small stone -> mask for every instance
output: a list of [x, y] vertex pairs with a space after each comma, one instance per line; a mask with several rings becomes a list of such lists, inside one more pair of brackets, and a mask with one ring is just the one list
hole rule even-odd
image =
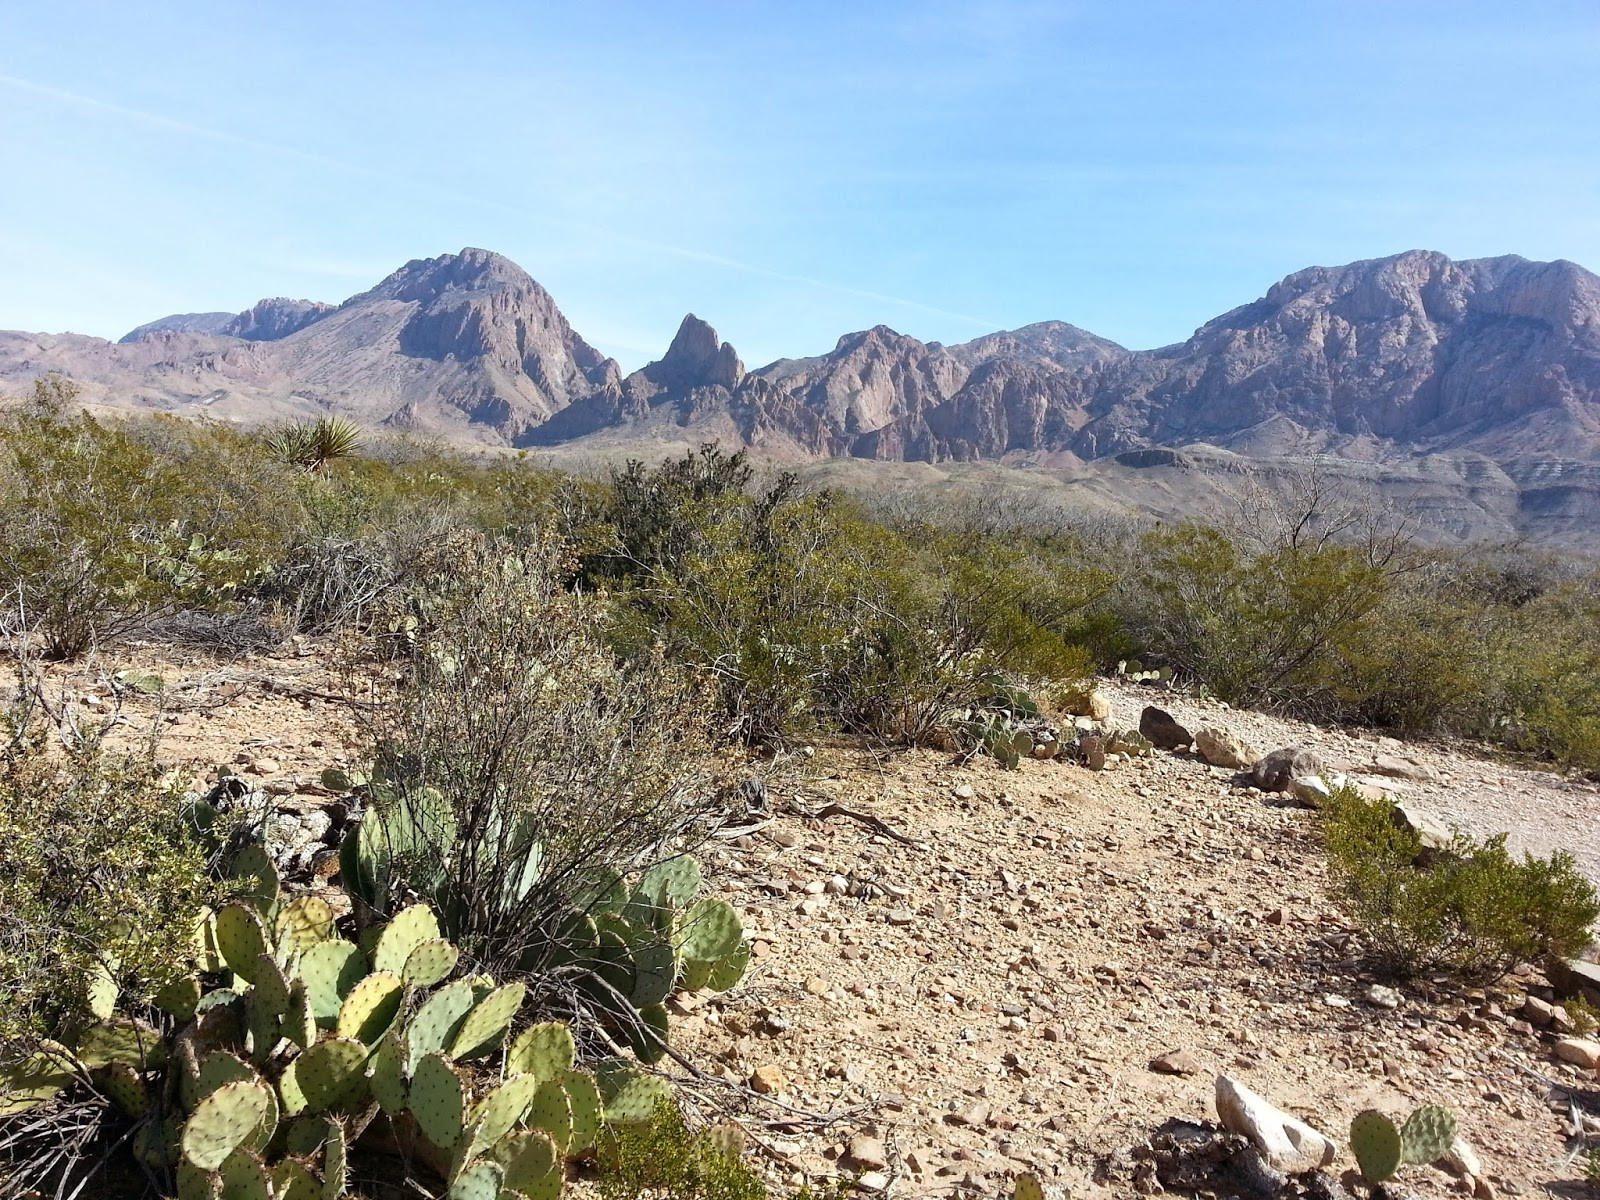
[[1210, 764], [1226, 768], [1241, 769], [1250, 767], [1260, 756], [1258, 751], [1238, 735], [1227, 730], [1212, 726], [1202, 726], [1194, 732], [1194, 749]]
[[249, 765], [252, 773], [262, 776], [277, 774], [281, 769], [281, 763], [277, 760], [269, 757], [255, 758]]
[[1197, 1059], [1185, 1049], [1177, 1049], [1162, 1054], [1151, 1060], [1149, 1064], [1151, 1070], [1158, 1073], [1174, 1075], [1190, 1075], [1199, 1072], [1201, 1068]]
[[866, 1135], [857, 1135], [848, 1142], [847, 1157], [853, 1166], [864, 1171], [885, 1171], [889, 1165], [886, 1149], [883, 1142], [877, 1138]]
[[962, 799], [971, 799], [975, 797], [975, 789], [971, 784], [963, 783], [954, 788], [952, 794], [955, 798]]
[[841, 875], [834, 875], [827, 881], [826, 888], [828, 893], [836, 895], [843, 895], [847, 893], [849, 888], [849, 882], [847, 878]]
[[1248, 859], [1253, 862], [1260, 862], [1264, 860], [1265, 856], [1264, 851], [1259, 847], [1251, 847], [1247, 855]]
[[915, 921], [915, 914], [908, 909], [890, 910], [887, 916], [888, 923], [892, 926], [903, 927], [912, 925]]
[[1403, 998], [1399, 990], [1379, 984], [1372, 984], [1364, 994], [1364, 998], [1368, 1003], [1381, 1008], [1393, 1010], [1399, 1008]]
[[780, 1068], [774, 1065], [765, 1065], [755, 1069], [749, 1079], [749, 1086], [758, 1093], [770, 1095], [785, 1091], [787, 1087], [787, 1080]]
[[1278, 792], [1286, 790], [1293, 779], [1301, 777], [1320, 777], [1328, 774], [1328, 769], [1321, 758], [1311, 750], [1295, 745], [1272, 751], [1254, 764], [1250, 773], [1252, 783], [1263, 791]]
[[1192, 743], [1194, 736], [1169, 713], [1154, 706], [1146, 706], [1140, 716], [1139, 733], [1156, 747], [1166, 750], [1172, 750]]
[[809, 994], [817, 996], [827, 995], [830, 986], [827, 981], [819, 977], [811, 977], [804, 983], [804, 990]]
[[1331, 993], [1322, 996], [1322, 1002], [1325, 1006], [1335, 1008], [1350, 1008], [1352, 1003], [1348, 998], [1338, 994]]
[[1485, 1171], [1480, 1158], [1472, 1146], [1458, 1134], [1444, 1155], [1438, 1160], [1438, 1164], [1457, 1176], [1468, 1177], [1481, 1177]]
[[1040, 1030], [1042, 1039], [1049, 1042], [1062, 1043], [1067, 1040], [1067, 1034], [1065, 1028], [1060, 1025], [1047, 1025]]
[[791, 848], [799, 843], [800, 838], [796, 832], [786, 829], [774, 829], [768, 831], [767, 835], [771, 841], [783, 848]]
[[856, 1186], [862, 1190], [877, 1192], [885, 1191], [888, 1187], [890, 1182], [889, 1177], [881, 1171], [869, 1171], [861, 1175], [856, 1181]]
[[1553, 1047], [1553, 1052], [1558, 1059], [1590, 1070], [1600, 1065], [1600, 1043], [1589, 1039], [1568, 1037], [1558, 1040]]

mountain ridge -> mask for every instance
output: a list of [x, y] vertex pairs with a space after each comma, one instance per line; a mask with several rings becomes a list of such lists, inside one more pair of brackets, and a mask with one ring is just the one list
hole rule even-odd
[[840, 457], [938, 462], [1050, 456], [1086, 462], [1153, 447], [1200, 442], [1251, 454], [1322, 453], [1358, 459], [1460, 451], [1502, 459], [1555, 454], [1583, 461], [1600, 459], [1600, 278], [1568, 261], [1536, 262], [1513, 255], [1460, 261], [1425, 250], [1290, 273], [1256, 299], [1206, 321], [1183, 343], [1134, 351], [1063, 321], [1045, 321], [951, 345], [923, 341], [883, 325], [845, 334], [824, 355], [781, 359], [750, 370], [710, 324], [690, 313], [661, 357], [629, 374], [576, 333], [548, 292], [510, 258], [471, 246], [458, 253], [411, 260], [369, 289], [336, 305], [277, 297], [237, 314], [176, 314], [140, 326], [116, 343], [76, 335], [0, 332], [0, 385], [59, 369], [104, 403], [210, 414], [248, 423], [335, 411], [369, 426], [507, 446], [554, 446], [630, 435], [713, 436], [793, 459]]

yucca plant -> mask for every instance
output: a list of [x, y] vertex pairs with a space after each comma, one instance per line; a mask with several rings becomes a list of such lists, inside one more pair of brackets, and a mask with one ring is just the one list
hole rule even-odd
[[277, 460], [318, 474], [334, 461], [352, 456], [361, 445], [362, 435], [359, 426], [345, 418], [324, 416], [310, 422], [300, 422], [283, 425], [265, 436], [264, 443], [269, 453]]

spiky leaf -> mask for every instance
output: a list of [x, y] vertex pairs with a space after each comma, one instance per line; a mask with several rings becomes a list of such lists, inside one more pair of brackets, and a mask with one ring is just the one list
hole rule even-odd
[[372, 959], [374, 969], [399, 975], [404, 971], [407, 960], [413, 950], [423, 942], [439, 938], [440, 932], [438, 921], [431, 909], [425, 904], [415, 904], [397, 913], [383, 929], [375, 948]]
[[246, 1142], [270, 1112], [272, 1102], [265, 1086], [257, 1081], [240, 1081], [224, 1085], [201, 1099], [185, 1125], [181, 1143], [184, 1157], [190, 1164], [203, 1170], [217, 1170], [230, 1155]]
[[451, 1043], [451, 1054], [455, 1059], [464, 1060], [489, 1053], [500, 1045], [509, 1031], [511, 1022], [524, 1000], [527, 988], [522, 983], [511, 983], [495, 989], [487, 994], [470, 1012]]
[[352, 1038], [366, 1045], [373, 1045], [388, 1031], [398, 1013], [404, 997], [404, 987], [398, 976], [380, 971], [364, 978], [353, 988], [341, 1006], [335, 1030], [340, 1037]]
[[423, 1057], [414, 1071], [408, 1099], [408, 1105], [424, 1134], [436, 1147], [448, 1153], [454, 1149], [462, 1135], [465, 1121], [465, 1085], [460, 1074], [445, 1055], [436, 1051]]

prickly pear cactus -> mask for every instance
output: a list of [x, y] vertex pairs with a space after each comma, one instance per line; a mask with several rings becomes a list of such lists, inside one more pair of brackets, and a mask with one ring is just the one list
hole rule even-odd
[[1368, 1109], [1353, 1118], [1350, 1130], [1350, 1143], [1363, 1177], [1370, 1182], [1377, 1183], [1392, 1178], [1402, 1163], [1403, 1150], [1401, 1134], [1391, 1119], [1378, 1111]]
[[1440, 1106], [1423, 1106], [1413, 1111], [1400, 1131], [1403, 1162], [1413, 1165], [1424, 1165], [1436, 1161], [1447, 1153], [1456, 1136], [1457, 1124], [1454, 1114]]

